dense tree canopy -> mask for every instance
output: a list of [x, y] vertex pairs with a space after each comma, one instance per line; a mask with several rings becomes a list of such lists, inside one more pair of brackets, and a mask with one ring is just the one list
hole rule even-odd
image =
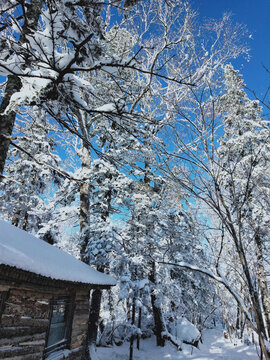
[[[269, 246], [269, 122], [263, 119], [260, 101], [249, 99], [241, 76], [229, 62], [246, 53], [245, 28], [234, 24], [226, 13], [220, 21], [197, 22], [195, 13], [187, 2], [158, 0], [134, 1], [3, 0], [0, 5], [0, 74], [4, 79], [1, 85], [0, 126], [0, 211], [3, 218], [51, 243], [59, 246], [102, 272], [111, 273], [119, 280], [115, 288], [102, 295], [100, 289], [93, 292], [86, 346], [90, 342], [90, 354], [94, 344], [120, 343], [129, 339], [131, 360], [134, 339], [154, 333], [161, 347], [167, 339], [180, 349], [183, 343], [174, 334], [178, 323], [183, 315], [198, 328], [223, 323], [232, 332], [233, 323], [242, 336], [248, 326], [256, 332], [265, 358], [270, 359], [266, 345], [270, 332], [270, 303], [267, 277]], [[90, 356], [85, 346], [85, 359]]]

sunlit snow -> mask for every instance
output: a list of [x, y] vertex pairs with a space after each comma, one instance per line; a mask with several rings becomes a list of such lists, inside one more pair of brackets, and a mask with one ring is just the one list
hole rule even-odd
[[4, 221], [0, 220], [0, 264], [2, 264], [14, 267], [54, 279], [98, 285], [115, 285], [115, 280], [111, 277], [99, 272], [56, 247], [51, 245], [16, 227]]

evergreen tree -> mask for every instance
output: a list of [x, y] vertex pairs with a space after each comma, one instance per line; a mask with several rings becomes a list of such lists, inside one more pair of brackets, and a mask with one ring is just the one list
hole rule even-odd
[[[7, 176], [1, 185], [1, 211], [3, 216], [12, 221], [13, 225], [20, 227], [24, 230], [35, 233], [41, 230], [45, 223], [49, 221], [53, 215], [49, 210], [47, 205], [50, 197], [50, 192], [61, 184], [62, 178], [56, 170], [60, 162], [60, 158], [56, 153], [55, 142], [43, 112], [36, 109], [30, 112], [27, 112], [17, 125], [17, 146], [10, 151], [6, 171]], [[48, 230], [42, 234], [47, 241], [52, 242], [52, 235]], [[23, 135], [20, 134], [23, 127]]]
[[[264, 317], [261, 326], [265, 335], [269, 336], [269, 330], [270, 320], [269, 316], [270, 306], [269, 292], [267, 286], [264, 258], [264, 242], [268, 239], [269, 207], [269, 190], [268, 186], [269, 180], [269, 152], [270, 148], [269, 133], [269, 122], [262, 119], [262, 110], [257, 100], [250, 100], [245, 93], [243, 79], [231, 65], [227, 65], [224, 72], [225, 76], [226, 93], [222, 98], [222, 107], [224, 111], [224, 135], [220, 141], [218, 152], [220, 159], [220, 184], [227, 193], [225, 200], [232, 215], [232, 221], [237, 224], [241, 237], [240, 241], [249, 263], [254, 262], [254, 252], [256, 256], [254, 272], [257, 280], [253, 279], [252, 284], [258, 283], [258, 289], [252, 289], [256, 294], [259, 290], [261, 295]], [[252, 242], [253, 248], [249, 249]]]

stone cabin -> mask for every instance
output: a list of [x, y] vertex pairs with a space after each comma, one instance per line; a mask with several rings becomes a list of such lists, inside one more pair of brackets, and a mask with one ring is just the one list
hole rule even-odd
[[26, 360], [51, 359], [81, 359], [82, 348], [86, 334], [89, 309], [89, 291], [96, 288], [107, 289], [116, 283], [112, 277], [96, 271], [87, 265], [61, 250], [3, 221], [0, 221], [0, 359]]

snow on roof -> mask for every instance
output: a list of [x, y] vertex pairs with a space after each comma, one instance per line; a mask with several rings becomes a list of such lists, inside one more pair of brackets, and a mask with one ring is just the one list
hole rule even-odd
[[115, 279], [94, 269], [65, 252], [56, 247], [51, 245], [16, 227], [4, 221], [0, 220], [0, 264], [2, 264], [14, 267], [57, 280], [60, 280], [98, 285], [115, 285]]

